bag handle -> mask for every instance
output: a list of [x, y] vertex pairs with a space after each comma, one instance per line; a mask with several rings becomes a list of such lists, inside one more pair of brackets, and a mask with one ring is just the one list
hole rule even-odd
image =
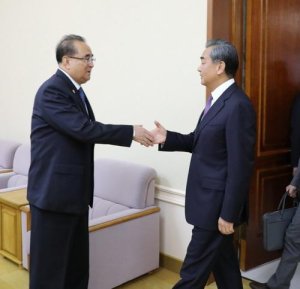
[[[285, 192], [282, 197], [278, 206], [277, 210], [280, 211], [281, 211], [281, 215], [283, 215], [285, 207], [286, 201], [286, 197], [288, 196], [288, 192]], [[298, 206], [299, 203], [297, 199], [295, 198], [293, 202], [293, 206], [295, 207]]]

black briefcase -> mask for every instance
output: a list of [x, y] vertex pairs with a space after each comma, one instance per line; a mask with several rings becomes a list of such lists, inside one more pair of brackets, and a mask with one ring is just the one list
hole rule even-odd
[[287, 227], [290, 223], [294, 215], [297, 208], [298, 203], [296, 202], [294, 207], [289, 208], [285, 208], [285, 203], [288, 193], [286, 192], [282, 197], [278, 207], [277, 211], [272, 212], [268, 212], [263, 215], [263, 243], [265, 250], [270, 251], [278, 250], [283, 248], [285, 234]]

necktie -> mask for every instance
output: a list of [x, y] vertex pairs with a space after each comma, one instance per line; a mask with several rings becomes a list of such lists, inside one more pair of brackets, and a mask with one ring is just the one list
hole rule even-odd
[[209, 97], [207, 100], [203, 115], [202, 117], [204, 117], [210, 108], [212, 103], [213, 98], [214, 97], [210, 96]]
[[81, 100], [82, 101], [85, 108], [88, 114], [88, 110], [86, 102], [86, 97], [84, 92], [81, 86], [78, 90]]

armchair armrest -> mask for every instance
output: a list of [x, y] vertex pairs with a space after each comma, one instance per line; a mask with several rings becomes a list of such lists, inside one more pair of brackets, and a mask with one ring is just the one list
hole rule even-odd
[[13, 172], [12, 171], [12, 169], [2, 169], [4, 168], [0, 169], [0, 174], [5, 173]]
[[2, 189], [0, 189], [0, 194], [10, 192], [15, 192], [22, 191], [27, 189], [27, 185], [23, 185], [19, 186], [13, 187]]
[[113, 226], [132, 220], [146, 216], [160, 211], [160, 207], [150, 207], [146, 209], [131, 209], [117, 213], [90, 220], [89, 225], [89, 232], [93, 232], [102, 229]]

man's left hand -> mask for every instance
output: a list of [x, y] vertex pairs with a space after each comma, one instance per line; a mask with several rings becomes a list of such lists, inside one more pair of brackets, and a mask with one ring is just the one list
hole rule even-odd
[[226, 221], [220, 217], [219, 216], [218, 223], [218, 228], [221, 233], [225, 235], [233, 234], [234, 233], [234, 229], [233, 225], [235, 224]]

